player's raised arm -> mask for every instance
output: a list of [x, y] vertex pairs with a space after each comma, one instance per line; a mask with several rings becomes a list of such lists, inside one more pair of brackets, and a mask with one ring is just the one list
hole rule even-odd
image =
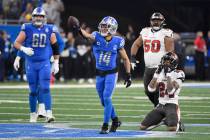
[[70, 30], [72, 30], [78, 34], [79, 34], [84, 37], [88, 39], [89, 39], [89, 40], [94, 42], [95, 40], [95, 36], [91, 35], [93, 34], [88, 33], [84, 30], [81, 28], [80, 29], [80, 24], [79, 20], [75, 17], [73, 16], [69, 16], [68, 21], [68, 23], [67, 23]]
[[152, 92], [156, 91], [158, 84], [158, 78], [163, 68], [163, 66], [161, 65], [159, 65], [154, 74], [153, 77], [148, 86], [148, 90], [151, 92]]
[[82, 35], [84, 37], [88, 39], [89, 39], [89, 40], [94, 42], [95, 40], [95, 36], [94, 36], [91, 34], [82, 29], [79, 30], [82, 32], [80, 32]]

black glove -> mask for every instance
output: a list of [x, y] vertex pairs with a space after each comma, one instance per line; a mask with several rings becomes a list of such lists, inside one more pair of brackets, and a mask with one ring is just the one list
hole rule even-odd
[[124, 86], [125, 84], [127, 89], [132, 83], [131, 78], [131, 74], [130, 73], [126, 73], [125, 81], [124, 82]]
[[163, 68], [163, 65], [159, 64], [161, 65], [158, 65], [158, 67], [155, 72], [155, 73], [160, 74]]

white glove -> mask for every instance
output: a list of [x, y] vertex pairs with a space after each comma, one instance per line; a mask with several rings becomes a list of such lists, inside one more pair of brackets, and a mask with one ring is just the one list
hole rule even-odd
[[23, 51], [26, 55], [31, 56], [34, 54], [33, 48], [28, 48], [23, 46], [22, 46], [21, 45], [20, 50]]
[[131, 56], [131, 66], [132, 70], [134, 70], [136, 66], [137, 63], [139, 63], [138, 59], [137, 61], [136, 58], [133, 56]]
[[52, 64], [51, 72], [55, 75], [56, 74], [59, 72], [59, 60], [57, 59], [56, 58]]
[[14, 64], [13, 65], [15, 70], [18, 71], [18, 70], [20, 66], [20, 59], [21, 59], [18, 55], [15, 59]]

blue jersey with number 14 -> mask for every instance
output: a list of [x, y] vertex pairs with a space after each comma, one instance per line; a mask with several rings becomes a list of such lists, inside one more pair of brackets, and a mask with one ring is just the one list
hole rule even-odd
[[34, 55], [31, 56], [25, 55], [26, 60], [29, 62], [37, 62], [49, 60], [49, 57], [50, 51], [52, 49], [48, 48], [51, 47], [50, 42], [51, 35], [54, 31], [54, 30], [53, 26], [46, 24], [39, 28], [35, 26], [31, 23], [27, 23], [22, 25], [21, 30], [25, 32], [26, 36], [25, 41], [25, 47], [28, 47], [33, 48], [34, 52]]
[[118, 36], [113, 36], [111, 40], [107, 42], [103, 36], [98, 32], [94, 32], [91, 34], [95, 37], [95, 41], [93, 45], [93, 52], [95, 57], [96, 63], [96, 68], [103, 71], [115, 69], [117, 66], [116, 61], [118, 53], [119, 50], [124, 47], [125, 42], [123, 38]]

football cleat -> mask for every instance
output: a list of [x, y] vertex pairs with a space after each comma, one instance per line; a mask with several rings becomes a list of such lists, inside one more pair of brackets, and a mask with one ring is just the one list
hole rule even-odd
[[44, 104], [39, 104], [38, 113], [37, 111], [38, 117], [39, 118], [45, 118], [46, 116], [46, 112]]
[[37, 121], [37, 115], [34, 111], [33, 113], [30, 113], [30, 123], [36, 123]]
[[116, 132], [117, 128], [121, 126], [122, 122], [121, 124], [121, 120], [120, 122], [117, 117], [113, 119], [112, 124], [109, 130], [109, 132]]
[[108, 124], [106, 123], [104, 123], [101, 128], [101, 131], [98, 133], [103, 134], [108, 134]]
[[180, 121], [179, 122], [179, 126], [178, 131], [180, 132], [184, 132], [185, 131], [185, 127], [183, 123]]
[[52, 115], [52, 111], [51, 110], [47, 110], [46, 113], [46, 121], [47, 123], [51, 123], [51, 122], [55, 121], [55, 117]]

